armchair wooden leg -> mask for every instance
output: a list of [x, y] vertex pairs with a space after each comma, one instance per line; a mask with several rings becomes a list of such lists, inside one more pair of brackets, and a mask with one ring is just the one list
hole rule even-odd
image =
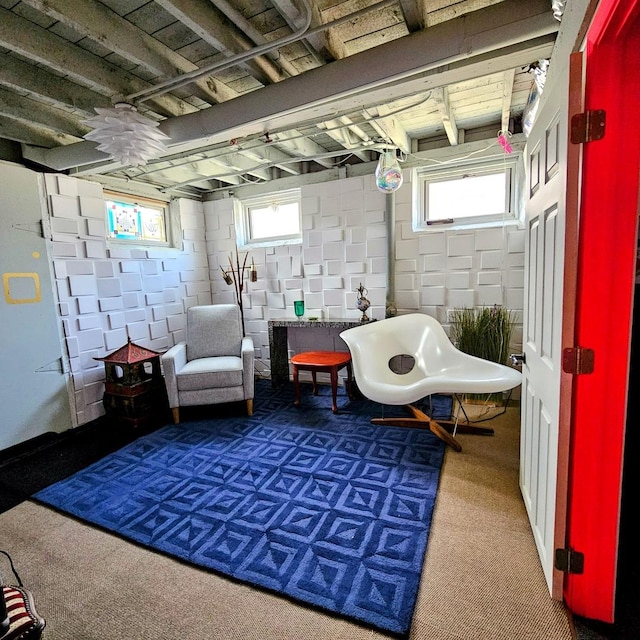
[[422, 428], [428, 428], [437, 436], [457, 452], [462, 450], [460, 443], [444, 428], [426, 414], [412, 405], [406, 405], [406, 409], [414, 416], [410, 418], [374, 418], [371, 422], [376, 424], [405, 427]]
[[247, 412], [248, 417], [253, 415], [253, 406], [254, 402], [252, 398], [246, 400]]
[[180, 421], [179, 411], [179, 407], [173, 407], [171, 410], [172, 412], [174, 424], [178, 424]]

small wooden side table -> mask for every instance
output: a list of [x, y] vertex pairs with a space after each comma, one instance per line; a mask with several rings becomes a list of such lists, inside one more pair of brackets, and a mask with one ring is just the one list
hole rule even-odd
[[346, 389], [349, 398], [353, 399], [351, 388], [352, 376], [351, 354], [347, 352], [321, 351], [313, 351], [296, 354], [289, 360], [293, 366], [293, 379], [296, 397], [294, 404], [298, 407], [300, 403], [299, 370], [311, 371], [313, 383], [313, 394], [318, 395], [316, 374], [321, 371], [330, 373], [332, 396], [332, 410], [334, 414], [338, 412], [337, 403], [337, 383], [339, 370], [346, 367], [347, 373]]

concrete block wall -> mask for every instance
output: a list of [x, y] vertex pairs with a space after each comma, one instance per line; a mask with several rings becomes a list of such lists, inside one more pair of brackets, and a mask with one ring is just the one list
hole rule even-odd
[[[255, 249], [248, 253], [258, 267], [258, 282], [247, 284], [243, 299], [245, 326], [255, 343], [258, 373], [268, 377], [270, 365], [267, 324], [270, 318], [294, 317], [293, 300], [304, 299], [307, 316], [330, 318], [360, 318], [360, 313], [355, 308], [356, 290], [361, 282], [366, 288], [372, 305], [368, 313], [371, 318], [384, 319], [387, 289], [388, 219], [386, 195], [377, 190], [373, 175], [302, 187], [303, 243], [299, 245]], [[412, 232], [412, 192], [410, 172], [405, 171], [405, 183], [395, 195], [395, 303], [399, 314], [414, 312], [426, 313], [435, 317], [448, 329], [451, 310], [457, 307], [503, 305], [515, 311], [517, 321], [513, 344], [515, 350], [520, 349], [524, 283], [524, 229], [513, 226], [466, 230], [436, 230], [420, 233]], [[227, 268], [229, 254], [235, 252], [235, 235], [232, 199], [204, 203], [213, 302], [234, 302], [235, 292], [222, 281], [220, 267]], [[289, 330], [289, 355], [305, 350], [322, 349], [347, 350], [337, 332], [320, 328]]]
[[126, 344], [128, 338], [145, 347], [162, 352], [185, 337], [185, 309], [198, 304], [210, 304], [212, 300], [202, 204], [191, 200], [177, 201], [182, 232], [181, 248], [139, 248], [107, 243], [102, 185], [61, 175], [47, 174], [45, 178], [49, 222], [51, 231], [53, 266], [59, 314], [62, 324], [75, 403], [76, 424], [83, 424], [103, 415], [104, 364], [93, 359], [108, 354]]

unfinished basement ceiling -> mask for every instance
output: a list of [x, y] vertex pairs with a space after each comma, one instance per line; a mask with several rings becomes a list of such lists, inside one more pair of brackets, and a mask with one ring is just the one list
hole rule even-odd
[[[534, 79], [531, 67], [551, 54], [559, 24], [553, 14], [551, 0], [154, 0], [0, 0], [0, 138], [19, 144], [24, 161], [36, 169], [98, 179], [112, 186], [123, 184], [148, 186], [167, 194], [205, 197], [219, 190], [376, 161], [382, 148], [392, 146], [406, 154], [483, 139], [495, 139], [501, 130], [517, 134]], [[95, 107], [109, 107], [121, 100], [134, 104], [140, 113], [154, 120], [169, 138], [167, 155], [141, 166], [120, 166], [82, 137], [91, 130], [83, 121], [95, 114]]]

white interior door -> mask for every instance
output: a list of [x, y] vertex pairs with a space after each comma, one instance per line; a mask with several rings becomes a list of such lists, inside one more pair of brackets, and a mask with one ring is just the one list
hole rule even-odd
[[564, 258], [567, 125], [567, 91], [568, 74], [560, 73], [555, 80], [566, 89], [553, 91], [552, 87], [545, 87], [545, 101], [541, 106], [526, 146], [527, 180], [525, 268], [525, 306], [523, 324], [523, 347], [525, 358], [523, 369], [520, 468], [520, 486], [549, 589], [553, 596], [561, 599], [561, 588], [554, 584], [554, 550], [557, 546], [556, 499], [558, 463]]
[[0, 271], [3, 289], [0, 298], [0, 403], [3, 412], [0, 421], [0, 451], [47, 432], [60, 432], [72, 426], [66, 376], [63, 371], [60, 333], [58, 328], [46, 244], [41, 232], [42, 208], [42, 192], [38, 174], [23, 168], [0, 162]]

